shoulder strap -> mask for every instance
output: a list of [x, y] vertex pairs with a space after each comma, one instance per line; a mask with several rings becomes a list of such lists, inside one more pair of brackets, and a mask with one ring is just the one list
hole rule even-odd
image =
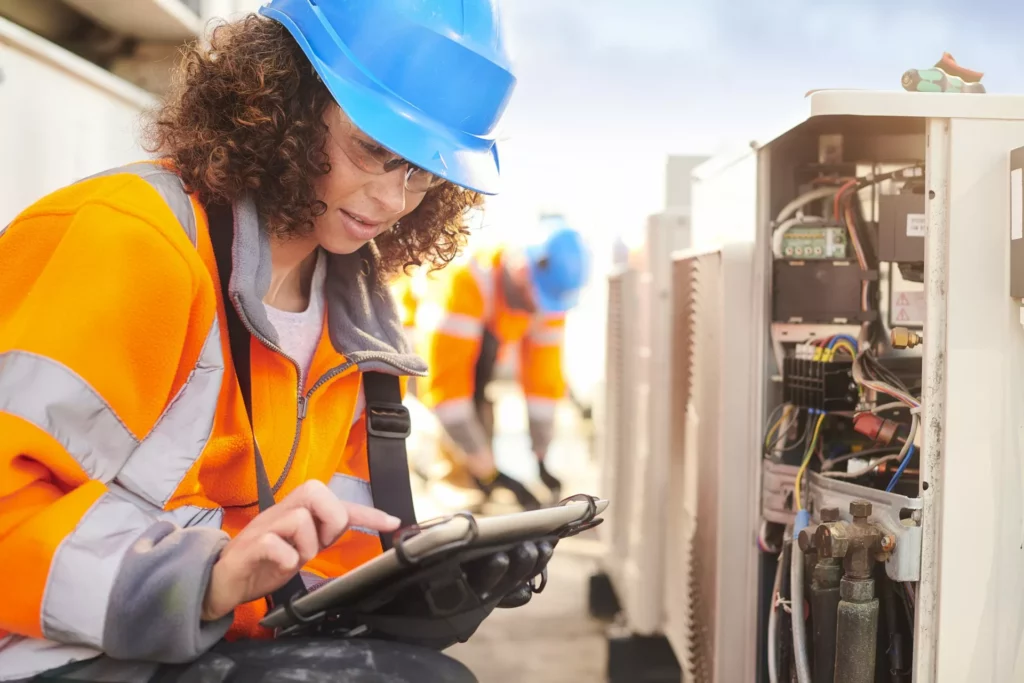
[[[411, 432], [411, 418], [407, 408], [402, 404], [400, 382], [397, 376], [376, 372], [363, 372], [363, 389], [366, 401], [366, 417], [367, 449], [371, 489], [374, 506], [401, 520], [402, 527], [411, 526], [417, 522], [413, 503], [406, 447], [406, 439]], [[392, 537], [383, 533], [380, 538], [384, 551], [392, 548]]]
[[[253, 436], [253, 443], [259, 511], [263, 512], [275, 504], [274, 493], [255, 436], [251, 395], [251, 335], [240, 318], [229, 293], [229, 288], [233, 267], [232, 253], [234, 224], [232, 206], [223, 204], [212, 204], [206, 207], [211, 240], [215, 256], [226, 318], [232, 360]], [[277, 604], [287, 604], [290, 599], [306, 593], [305, 585], [299, 575], [295, 575], [281, 588], [274, 592], [270, 600], [271, 607]]]

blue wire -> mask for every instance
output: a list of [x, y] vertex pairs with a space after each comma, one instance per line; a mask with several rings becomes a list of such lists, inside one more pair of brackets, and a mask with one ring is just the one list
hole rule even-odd
[[914, 444], [911, 444], [906, 455], [889, 483], [886, 488], [886, 492], [891, 492], [894, 488], [914, 453]]
[[858, 344], [856, 340], [850, 336], [845, 334], [843, 335], [836, 335], [828, 344], [827, 348], [831, 349], [840, 341], [845, 340], [849, 342], [854, 349], [854, 350], [858, 350]]

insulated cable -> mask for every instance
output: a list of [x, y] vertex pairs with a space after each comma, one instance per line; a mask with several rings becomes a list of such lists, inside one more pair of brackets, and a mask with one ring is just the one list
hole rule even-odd
[[912, 421], [909, 434], [904, 444], [903, 449], [900, 454], [902, 460], [899, 466], [886, 488], [886, 492], [890, 492], [894, 489], [911, 458], [914, 452], [914, 441], [919, 424], [919, 411], [915, 409], [912, 413]]
[[771, 598], [771, 602], [768, 623], [768, 641], [767, 645], [769, 677], [770, 683], [779, 683], [777, 654], [778, 624], [778, 611], [780, 607], [779, 601], [784, 569], [787, 565], [787, 551], [792, 545], [791, 538], [792, 526], [788, 524], [784, 531], [782, 551], [778, 560]]
[[806, 627], [804, 615], [804, 558], [802, 550], [797, 542], [792, 542], [791, 547], [790, 588], [790, 599], [792, 607], [791, 619], [796, 673], [798, 683], [811, 683], [811, 673], [807, 648]]
[[794, 491], [795, 500], [798, 512], [804, 510], [801, 494], [801, 481], [806, 471], [814, 452], [815, 447], [819, 436], [821, 427], [826, 415], [823, 411], [818, 417], [810, 444], [809, 444], [804, 458], [796, 476]]

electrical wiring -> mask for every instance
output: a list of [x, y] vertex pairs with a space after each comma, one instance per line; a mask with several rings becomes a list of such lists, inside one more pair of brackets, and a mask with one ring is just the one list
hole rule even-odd
[[901, 462], [899, 466], [886, 488], [886, 492], [891, 492], [895, 487], [913, 455], [915, 448], [913, 444], [919, 424], [919, 412], [915, 409], [912, 413], [912, 421], [909, 434], [904, 445], [903, 449], [900, 454]]
[[889, 462], [900, 460], [900, 454], [894, 454], [873, 459], [865, 466], [861, 469], [854, 472], [830, 471], [825, 471], [820, 473], [822, 476], [839, 479], [856, 479], [872, 472], [880, 465]]
[[791, 601], [793, 609], [792, 616], [793, 657], [795, 662], [796, 676], [798, 683], [811, 683], [811, 676], [810, 659], [807, 646], [806, 625], [804, 609], [804, 556], [801, 548], [798, 543], [791, 543], [791, 549], [790, 585]]
[[808, 447], [802, 463], [797, 473], [794, 490], [794, 494], [797, 510], [801, 512], [804, 508], [801, 493], [801, 482], [812, 457], [820, 432], [821, 427], [827, 414], [822, 412], [817, 419], [811, 441]]
[[771, 606], [769, 611], [767, 648], [768, 652], [768, 666], [770, 683], [779, 683], [777, 646], [778, 632], [778, 614], [779, 608], [782, 604], [781, 595], [783, 575], [784, 569], [789, 566], [788, 556], [791, 543], [792, 525], [788, 525], [784, 531], [782, 551], [778, 560], [771, 598]]
[[851, 459], [869, 459], [892, 455], [897, 455], [902, 452], [902, 447], [887, 447], [885, 448], [867, 449], [854, 452], [828, 459], [822, 467], [822, 473], [827, 472], [833, 469], [838, 465]]
[[791, 201], [780, 211], [775, 220], [775, 225], [781, 225], [795, 214], [799, 210], [812, 202], [824, 199], [835, 195], [839, 188], [834, 187], [825, 187], [812, 190], [797, 197]]
[[780, 552], [780, 549], [772, 546], [767, 540], [767, 520], [762, 520], [758, 533], [757, 542], [759, 549], [763, 552], [774, 554]]
[[866, 349], [858, 354], [854, 361], [852, 368], [852, 373], [854, 381], [858, 384], [893, 397], [910, 407], [915, 408], [920, 406], [919, 401], [904, 391], [887, 383], [870, 379], [866, 377], [862, 366], [864, 362], [865, 356], [870, 352]]
[[770, 441], [777, 430], [785, 431], [787, 430], [780, 430], [780, 425], [784, 422], [786, 422], [788, 417], [792, 410], [792, 406], [788, 404], [782, 404], [782, 414], [774, 423], [768, 431], [764, 440], [765, 446], [767, 449], [769, 441]]

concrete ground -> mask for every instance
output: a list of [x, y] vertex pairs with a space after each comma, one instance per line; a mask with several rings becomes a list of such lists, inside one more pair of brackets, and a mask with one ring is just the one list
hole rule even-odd
[[[521, 608], [495, 611], [468, 642], [450, 648], [447, 653], [466, 664], [482, 683], [598, 683], [604, 680], [607, 651], [603, 624], [590, 618], [587, 608], [587, 580], [597, 567], [594, 558], [595, 532], [588, 532], [585, 538], [569, 539], [560, 543], [549, 567], [549, 580], [546, 589]], [[548, 468], [563, 481], [563, 496], [579, 493], [597, 494], [598, 476], [587, 431], [572, 406], [566, 403], [560, 408], [555, 439], [548, 456]], [[536, 462], [529, 450], [524, 402], [513, 387], [500, 385], [497, 390], [495, 455], [500, 469], [520, 479], [539, 495], [546, 493], [537, 476]], [[415, 491], [418, 518], [426, 519], [458, 509], [458, 500], [446, 491], [418, 486]], [[420, 439], [420, 447], [429, 449], [428, 439]]]
[[587, 579], [594, 569], [593, 559], [565, 552], [560, 546], [550, 566], [548, 588], [523, 607], [510, 610], [498, 610], [489, 617], [470, 641], [450, 648], [446, 653], [466, 664], [482, 683], [598, 683], [603, 681], [606, 662], [606, 645], [603, 626], [590, 618], [587, 612]]

